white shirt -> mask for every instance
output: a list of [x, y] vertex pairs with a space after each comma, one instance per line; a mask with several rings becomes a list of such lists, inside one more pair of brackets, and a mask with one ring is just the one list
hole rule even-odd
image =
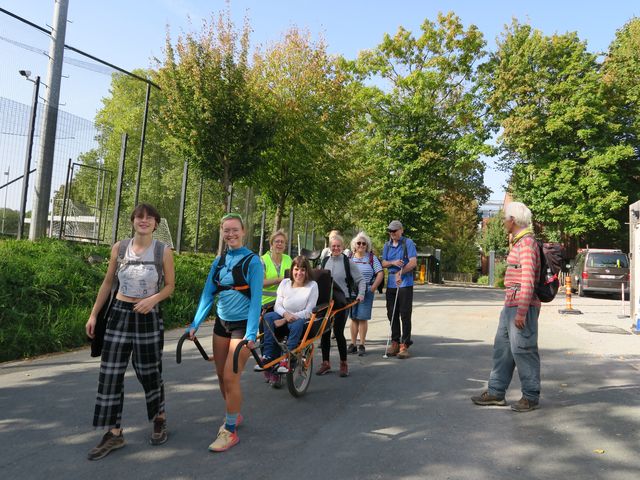
[[301, 287], [293, 287], [291, 279], [285, 278], [279, 285], [277, 291], [277, 297], [274, 309], [275, 312], [282, 316], [287, 312], [299, 319], [306, 319], [311, 317], [312, 310], [316, 305], [318, 298], [318, 287], [316, 281], [310, 281], [305, 285]]

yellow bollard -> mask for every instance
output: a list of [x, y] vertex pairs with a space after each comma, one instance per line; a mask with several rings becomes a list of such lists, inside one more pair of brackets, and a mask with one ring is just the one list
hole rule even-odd
[[426, 265], [424, 262], [420, 267], [419, 274], [418, 283], [421, 284], [425, 284], [426, 272]]
[[573, 309], [571, 299], [572, 295], [571, 282], [571, 275], [566, 275], [565, 280], [565, 289], [566, 309], [559, 309], [559, 313], [564, 314], [582, 314], [581, 310]]

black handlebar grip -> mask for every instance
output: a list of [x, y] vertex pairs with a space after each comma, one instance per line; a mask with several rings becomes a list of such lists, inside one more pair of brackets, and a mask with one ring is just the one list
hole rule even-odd
[[[233, 372], [237, 374], [238, 372], [238, 360], [241, 349], [249, 342], [245, 339], [240, 342], [236, 348], [234, 352], [233, 361]], [[255, 348], [250, 350], [257, 364], [262, 367], [263, 365], [262, 361]]]
[[181, 359], [182, 347], [185, 340], [189, 337], [189, 333], [185, 332], [180, 338], [177, 345], [176, 354], [176, 361], [179, 365], [181, 363]]

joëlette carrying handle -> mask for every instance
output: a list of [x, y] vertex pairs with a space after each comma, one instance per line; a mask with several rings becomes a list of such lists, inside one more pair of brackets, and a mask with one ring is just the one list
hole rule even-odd
[[[189, 333], [185, 332], [178, 341], [176, 353], [176, 361], [179, 365], [181, 362], [182, 346], [185, 340], [189, 339]], [[200, 343], [194, 335], [193, 341], [205, 361], [213, 361], [213, 356], [209, 356]]]
[[[233, 361], [233, 372], [237, 374], [238, 372], [238, 361], [241, 349], [249, 342], [245, 339], [240, 342], [236, 348], [234, 352]], [[250, 350], [257, 364], [261, 367], [264, 365], [262, 361], [255, 348]]]

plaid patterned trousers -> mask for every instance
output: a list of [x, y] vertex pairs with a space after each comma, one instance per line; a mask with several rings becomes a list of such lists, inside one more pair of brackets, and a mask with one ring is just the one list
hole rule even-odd
[[96, 402], [93, 423], [94, 427], [120, 428], [124, 396], [124, 378], [130, 356], [138, 379], [145, 392], [148, 419], [151, 421], [157, 414], [164, 411], [164, 387], [162, 379], [162, 353], [164, 341], [164, 332], [163, 323], [157, 308], [147, 314], [136, 313], [132, 309], [135, 304], [116, 300], [108, 318], [102, 353]]

